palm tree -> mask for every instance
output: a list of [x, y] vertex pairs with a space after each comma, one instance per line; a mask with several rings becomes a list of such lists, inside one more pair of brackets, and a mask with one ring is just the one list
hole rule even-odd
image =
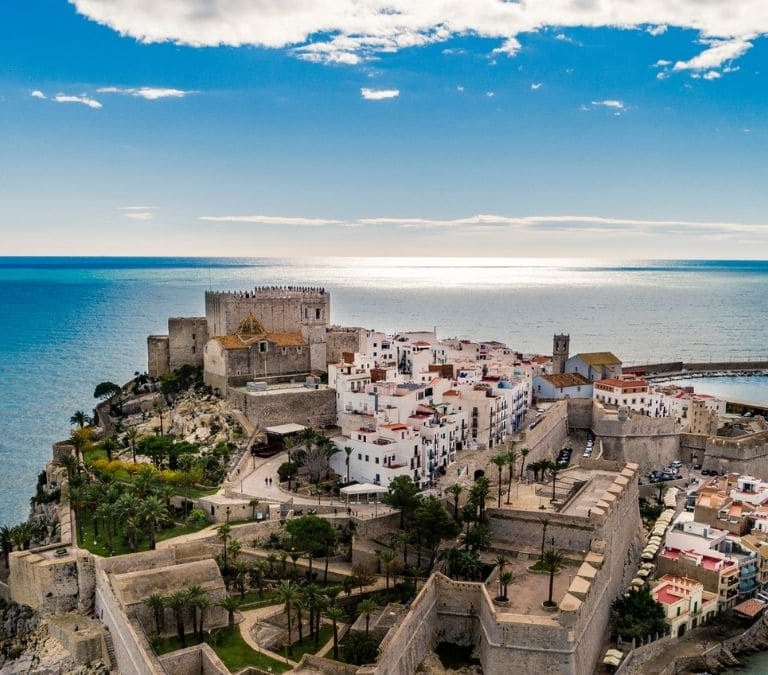
[[255, 586], [258, 590], [260, 600], [263, 596], [265, 573], [265, 563], [262, 561], [254, 561], [251, 565], [248, 571], [249, 577], [249, 584], [253, 587]]
[[449, 548], [443, 549], [439, 553], [438, 557], [444, 564], [447, 573], [450, 578], [457, 576], [460, 564], [462, 552], [459, 548], [454, 546]]
[[490, 488], [490, 482], [487, 477], [481, 476], [476, 480], [471, 489], [471, 496], [470, 498], [478, 510], [478, 522], [484, 522], [485, 518], [486, 501]]
[[163, 423], [163, 414], [167, 408], [161, 403], [154, 406], [154, 410], [155, 414], [159, 416], [158, 436], [164, 436]]
[[556, 482], [557, 476], [561, 468], [556, 464], [552, 462], [548, 462], [547, 469], [550, 471], [552, 479], [552, 501], [554, 501], [556, 497]]
[[66, 492], [66, 497], [72, 510], [73, 510], [75, 519], [76, 537], [75, 539], [78, 544], [82, 544], [82, 527], [80, 523], [83, 508], [85, 505], [86, 491], [85, 486], [70, 483]]
[[207, 593], [201, 596], [194, 602], [194, 606], [199, 612], [199, 627], [198, 638], [199, 642], [203, 642], [204, 628], [204, 618], [206, 610], [212, 605], [211, 600]]
[[73, 481], [80, 468], [80, 462], [76, 455], [68, 453], [62, 455], [56, 460], [56, 464], [66, 470], [68, 482], [71, 484]]
[[284, 604], [284, 609], [287, 618], [288, 646], [288, 654], [292, 656], [292, 617], [291, 613], [295, 603], [298, 599], [299, 591], [297, 586], [290, 582], [282, 582], [276, 589], [277, 595]]
[[507, 462], [509, 466], [508, 481], [508, 487], [506, 503], [509, 504], [510, 502], [511, 488], [512, 481], [514, 474], [514, 469], [515, 465], [518, 455], [517, 451], [513, 448], [507, 452]]
[[109, 461], [113, 459], [113, 453], [121, 447], [114, 436], [110, 436], [101, 441], [101, 447], [105, 452]]
[[508, 462], [508, 457], [507, 453], [500, 453], [492, 457], [490, 461], [497, 467], [498, 473], [498, 485], [497, 508], [500, 508], [502, 492], [502, 474], [503, 468]]
[[150, 550], [155, 550], [156, 546], [156, 533], [158, 528], [166, 524], [171, 520], [165, 503], [158, 496], [152, 495], [147, 497], [141, 502], [140, 515], [143, 522], [148, 529]]
[[259, 505], [260, 501], [258, 497], [253, 497], [255, 498], [250, 499], [249, 504], [252, 508], [252, 520], [255, 520], [256, 516], [256, 507]]
[[80, 410], [76, 410], [69, 420], [72, 425], [77, 425], [80, 430], [85, 426], [91, 423], [91, 419], [84, 411]]
[[9, 565], [9, 555], [12, 550], [13, 546], [11, 538], [11, 528], [4, 524], [0, 529], [0, 548], [2, 551], [3, 559], [5, 568], [8, 569]]
[[345, 446], [344, 451], [346, 455], [345, 461], [346, 465], [346, 483], [349, 484], [350, 480], [350, 457], [354, 450], [351, 446]]
[[501, 597], [504, 601], [508, 599], [507, 590], [509, 585], [514, 579], [514, 574], [510, 571], [507, 571], [500, 573], [499, 578], [500, 585], [502, 589]]
[[[302, 590], [300, 588], [298, 596], [293, 603], [293, 607], [295, 614], [298, 636], [298, 641], [299, 645], [303, 645], [303, 623], [304, 611], [306, 608], [306, 599]], [[312, 619], [310, 616], [310, 631], [313, 625]]]
[[549, 591], [548, 600], [543, 604], [548, 607], [553, 607], [555, 604], [552, 599], [553, 593], [553, 582], [555, 573], [561, 568], [564, 562], [564, 555], [559, 549], [552, 548], [545, 552], [542, 562], [542, 565], [545, 571], [549, 572]]
[[164, 620], [165, 598], [157, 593], [153, 593], [144, 600], [145, 604], [153, 611], [155, 624], [155, 631], [158, 636], [164, 631]]
[[459, 509], [459, 497], [464, 488], [460, 483], [454, 483], [444, 490], [445, 492], [453, 496], [454, 504], [454, 518], [457, 522], [459, 519], [458, 511]]
[[343, 620], [347, 617], [345, 611], [339, 605], [333, 604], [326, 608], [325, 615], [332, 622], [333, 630], [333, 656], [334, 660], [338, 660], [338, 622]]
[[502, 596], [501, 580], [501, 576], [504, 572], [504, 569], [508, 563], [507, 558], [503, 554], [499, 554], [496, 558], [494, 562], [499, 569], [499, 596]]
[[226, 573], [228, 568], [227, 555], [227, 547], [228, 539], [231, 533], [231, 527], [228, 523], [224, 523], [217, 528], [217, 537], [223, 540], [223, 568]]
[[242, 550], [242, 543], [236, 539], [232, 539], [227, 546], [228, 553], [230, 558], [233, 565], [236, 565], [238, 561], [238, 558]]
[[73, 430], [70, 439], [69, 438], [71, 444], [75, 449], [75, 453], [78, 460], [82, 461], [84, 452], [90, 445], [92, 441], [93, 433], [92, 429], [88, 427]]
[[225, 609], [228, 614], [228, 626], [230, 630], [234, 629], [235, 622], [234, 615], [240, 603], [236, 598], [227, 595], [219, 604], [219, 606]]
[[371, 616], [376, 610], [378, 606], [372, 598], [366, 598], [358, 603], [357, 610], [360, 615], [364, 615], [366, 620], [366, 626], [365, 630], [366, 636], [369, 632], [369, 625]]
[[300, 552], [292, 548], [289, 552], [289, 556], [293, 563], [292, 576], [295, 580], [298, 576], [297, 561], [300, 556]]
[[139, 432], [135, 427], [131, 427], [126, 431], [125, 437], [128, 441], [132, 452], [132, 460], [135, 465], [136, 462], [136, 442], [139, 436]]
[[377, 556], [385, 573], [386, 587], [388, 591], [390, 578], [390, 573], [397, 557], [393, 549], [384, 549], [377, 554]]
[[206, 591], [199, 584], [195, 584], [184, 589], [186, 590], [188, 602], [192, 608], [193, 628], [193, 633], [198, 633], [197, 612], [198, 607], [197, 604], [198, 600], [203, 597], [207, 597]]
[[525, 473], [526, 457], [530, 454], [530, 449], [526, 447], [520, 448], [521, 462], [521, 467], [519, 477], [522, 481]]
[[188, 605], [189, 600], [187, 591], [182, 589], [175, 592], [165, 599], [165, 604], [172, 609], [176, 618], [177, 634], [178, 639], [182, 647], [186, 647], [185, 629], [184, 620], [184, 613]]
[[545, 550], [545, 546], [546, 532], [549, 522], [548, 518], [544, 517], [542, 521], [542, 538], [540, 560], [543, 562]]
[[316, 643], [319, 639], [319, 624], [322, 611], [327, 604], [327, 599], [317, 584], [311, 583], [304, 587], [303, 596], [305, 606], [310, 609], [310, 615], [309, 619], [310, 629], [310, 635], [315, 637]]

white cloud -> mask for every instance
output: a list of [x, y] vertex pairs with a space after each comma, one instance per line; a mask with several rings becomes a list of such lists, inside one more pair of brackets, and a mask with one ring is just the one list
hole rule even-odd
[[47, 97], [42, 91], [38, 90], [33, 90], [30, 94], [32, 97], [40, 99], [47, 100]]
[[708, 235], [727, 236], [739, 234], [763, 234], [767, 225], [761, 224], [675, 220], [658, 220], [582, 215], [565, 215], [509, 216], [490, 214], [479, 214], [463, 218], [443, 220], [439, 219], [409, 218], [367, 218], [357, 221], [360, 225], [379, 226], [391, 226], [408, 229], [460, 229], [483, 230], [505, 228], [520, 231], [589, 231], [596, 232], [613, 231], [647, 233], [669, 233], [673, 232]]
[[464, 86], [460, 85], [457, 85], [456, 89], [458, 93], [463, 93], [465, 89], [464, 90]]
[[593, 107], [604, 107], [619, 110], [624, 110], [625, 108], [624, 104], [622, 101], [614, 99], [606, 99], [599, 101], [592, 101], [591, 103]]
[[165, 98], [181, 98], [198, 92], [190, 90], [183, 90], [171, 88], [144, 87], [132, 88], [122, 88], [121, 87], [102, 87], [97, 90], [98, 93], [110, 93], [126, 95], [143, 98], [149, 100], [155, 100]]
[[[168, 42], [195, 46], [254, 45], [269, 48], [291, 48], [299, 58], [328, 63], [355, 63], [379, 54], [446, 41], [452, 37], [470, 35], [500, 40], [498, 51], [512, 55], [520, 48], [518, 36], [551, 28], [561, 31], [578, 27], [613, 27], [642, 30], [658, 36], [668, 28], [692, 29], [709, 46], [702, 54], [680, 64], [682, 69], [711, 69], [744, 53], [755, 37], [768, 34], [768, 4], [763, 0], [676, 0], [644, 0], [640, 2], [618, 2], [607, 0], [532, 0], [524, 3], [505, 0], [474, 0], [467, 2], [436, 0], [389, 0], [314, 0], [306, 3], [293, 0], [176, 0], [162, 3], [155, 0], [69, 0], [82, 15], [145, 43]], [[694, 65], [698, 59], [717, 61], [704, 65]]]
[[718, 79], [721, 77], [721, 73], [713, 70], [714, 71], [708, 71], [702, 75], [703, 79], [707, 80], [711, 80]]
[[530, 86], [531, 90], [538, 90], [542, 85], [541, 81], [536, 83], [532, 83]]
[[[768, 224], [762, 223], [754, 224], [714, 221], [697, 221], [670, 219], [646, 219], [584, 215], [546, 215], [512, 216], [500, 214], [477, 214], [469, 216], [449, 219], [414, 217], [372, 217], [343, 220], [336, 219], [258, 215], [201, 216], [198, 220], [212, 222], [254, 224], [305, 227], [337, 226], [351, 228], [379, 228], [425, 232], [447, 230], [453, 233], [466, 234], [487, 231], [511, 232], [517, 234], [570, 232], [599, 233], [615, 232], [621, 234], [661, 235], [674, 234], [729, 238], [737, 236], [764, 236]], [[153, 207], [124, 207], [123, 211], [135, 208], [138, 213], [151, 212]]]
[[79, 103], [94, 109], [98, 109], [102, 107], [102, 104], [97, 100], [85, 95], [76, 96], [74, 95], [66, 95], [61, 93], [56, 95], [51, 99], [59, 103]]
[[381, 89], [381, 90], [366, 88], [361, 88], [361, 96], [366, 100], [381, 100], [395, 98], [399, 96], [400, 92], [398, 89]]
[[149, 206], [127, 206], [123, 207], [118, 207], [118, 211], [121, 211], [123, 216], [132, 220], [140, 221], [144, 222], [152, 220], [154, 216], [155, 207]]
[[344, 221], [328, 219], [258, 215], [226, 215], [222, 216], [201, 216], [198, 220], [212, 222], [253, 223], [271, 225], [313, 226], [332, 225], [344, 224]]
[[493, 91], [486, 91], [485, 94], [485, 96], [489, 98], [493, 98], [495, 96], [495, 92]]
[[687, 61], [677, 61], [673, 67], [674, 71], [688, 70], [699, 71], [717, 68], [741, 56], [752, 47], [752, 43], [745, 39], [736, 38], [728, 40], [704, 40], [704, 44], [710, 44], [709, 48]]

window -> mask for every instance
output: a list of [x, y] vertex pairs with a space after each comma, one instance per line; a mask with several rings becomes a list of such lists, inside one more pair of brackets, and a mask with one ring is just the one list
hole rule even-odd
[[268, 342], [264, 341], [260, 341], [258, 344], [258, 349], [260, 353], [266, 353], [268, 349]]
[[379, 464], [380, 462], [378, 457], [375, 457], [375, 464]]
[[315, 319], [320, 319], [321, 317], [321, 310], [320, 308], [316, 308], [315, 311]]
[[287, 347], [281, 347], [282, 355], [286, 355], [287, 353]]
[[358, 460], [362, 460], [362, 454], [360, 453], [358, 453]]
[[369, 459], [369, 455], [365, 455], [365, 461], [367, 462], [371, 461]]

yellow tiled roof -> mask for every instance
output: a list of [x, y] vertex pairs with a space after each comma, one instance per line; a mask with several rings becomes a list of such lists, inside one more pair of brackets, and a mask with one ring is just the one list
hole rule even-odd
[[217, 341], [224, 349], [247, 349], [249, 345], [242, 340], [238, 335], [225, 335], [223, 336], [215, 336], [213, 339]]
[[560, 374], [556, 374], [544, 375], [541, 377], [556, 387], [568, 387], [586, 385], [592, 384], [589, 380], [579, 373], [564, 373]]
[[264, 338], [278, 346], [304, 346], [307, 344], [300, 333], [266, 333]]
[[609, 352], [593, 352], [591, 353], [580, 353], [576, 355], [587, 364], [594, 367], [596, 366], [609, 365], [620, 365], [621, 361], [616, 356]]

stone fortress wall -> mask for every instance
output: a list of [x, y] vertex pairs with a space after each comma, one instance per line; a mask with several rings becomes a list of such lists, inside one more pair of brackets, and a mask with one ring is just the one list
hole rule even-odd
[[762, 432], [736, 438], [710, 437], [706, 439], [703, 461], [703, 468], [714, 469], [720, 472], [724, 471], [728, 473], [737, 472], [742, 474], [763, 477], [768, 476], [768, 430]]
[[[484, 584], [452, 581], [438, 572], [426, 583], [404, 620], [392, 629], [384, 639], [378, 664], [358, 670], [363, 675], [379, 675], [412, 672], [439, 641], [476, 646], [484, 672], [508, 672], [512, 663], [518, 672], [557, 672], [578, 675], [592, 673], [601, 651], [611, 602], [624, 589], [634, 573], [642, 546], [641, 525], [637, 506], [638, 490], [638, 466], [631, 464], [624, 467], [599, 497], [588, 518], [548, 513], [552, 525], [546, 535], [555, 537], [555, 545], [581, 555], [583, 560], [556, 612], [544, 615], [519, 615], [503, 611], [492, 602]], [[541, 541], [541, 521], [538, 514], [489, 509], [488, 514], [493, 539], [509, 547], [529, 549]]]
[[601, 442], [604, 458], [622, 462], [637, 462], [643, 472], [666, 465], [680, 456], [680, 434], [672, 417], [655, 418], [635, 413], [624, 416], [618, 410], [605, 408], [595, 403], [593, 407], [592, 430]]
[[236, 408], [243, 412], [252, 424], [264, 427], [292, 423], [304, 424], [320, 427], [336, 423], [336, 390], [324, 386], [317, 389], [302, 388], [298, 384], [295, 388], [275, 389], [264, 392], [249, 392], [242, 388], [228, 389], [228, 400]]
[[267, 332], [301, 332], [303, 327], [322, 327], [323, 334], [330, 318], [330, 294], [321, 288], [287, 287], [270, 286], [257, 287], [252, 291], [221, 292], [209, 291], [205, 293], [205, 313], [207, 318], [209, 336], [215, 336], [235, 334], [244, 318], [251, 314], [257, 318]]

